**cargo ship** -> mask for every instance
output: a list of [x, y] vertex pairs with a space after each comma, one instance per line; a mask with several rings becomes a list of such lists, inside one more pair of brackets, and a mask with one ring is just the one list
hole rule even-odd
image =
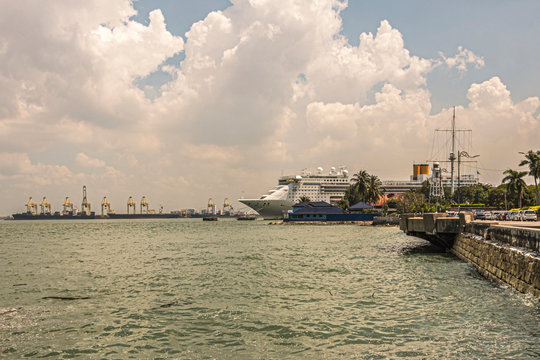
[[47, 213], [35, 214], [31, 212], [21, 213], [13, 214], [12, 216], [14, 220], [77, 220], [96, 219], [95, 211], [89, 214], [85, 213], [68, 213], [64, 214], [59, 212], [52, 213]]
[[[105, 196], [101, 203], [101, 215], [96, 215], [94, 211], [91, 211], [91, 205], [87, 198], [86, 190], [86, 186], [83, 186], [83, 198], [80, 211], [75, 208], [69, 197], [66, 197], [63, 205], [63, 211], [57, 211], [53, 213], [51, 210], [51, 205], [45, 196], [40, 204], [41, 210], [38, 215], [38, 205], [31, 196], [26, 204], [26, 212], [13, 214], [12, 217], [15, 220], [78, 220], [101, 219], [145, 219], [168, 218], [178, 218], [182, 217], [180, 213], [163, 213], [162, 207], [159, 212], [149, 209], [149, 205], [145, 196], [142, 197], [140, 204], [140, 213], [135, 214], [136, 205], [132, 196], [129, 197], [127, 205], [127, 214], [118, 214], [111, 210], [110, 204]], [[129, 212], [132, 208], [132, 213]]]
[[86, 186], [83, 186], [83, 192], [82, 211], [79, 211], [73, 207], [73, 203], [71, 202], [69, 197], [66, 197], [63, 206], [63, 211], [59, 213], [59, 211], [52, 213], [51, 206], [46, 197], [43, 197], [41, 204], [40, 202], [41, 211], [38, 215], [37, 210], [38, 205], [31, 196], [26, 204], [27, 211], [23, 213], [17, 213], [12, 215], [13, 220], [79, 220], [96, 219], [95, 212], [90, 210], [90, 204], [87, 199], [86, 194]]
[[102, 218], [117, 219], [144, 219], [167, 218], [179, 218], [182, 216], [178, 213], [154, 213], [126, 214], [122, 214], [110, 213], [105, 216]]

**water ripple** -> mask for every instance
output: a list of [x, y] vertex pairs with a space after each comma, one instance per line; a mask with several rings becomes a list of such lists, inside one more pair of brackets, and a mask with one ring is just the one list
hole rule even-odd
[[[482, 278], [472, 267], [448, 254], [439, 253], [425, 243], [405, 236], [396, 229], [352, 226], [275, 227], [261, 221], [249, 222], [221, 221], [211, 224], [196, 220], [56, 222], [4, 222], [0, 224], [0, 244], [5, 251], [0, 254], [0, 271], [7, 286], [0, 287], [0, 309], [17, 309], [0, 315], [0, 353], [3, 357], [100, 358], [280, 359], [284, 358], [449, 359], [540, 359], [540, 307], [537, 301], [508, 289], [503, 289]], [[73, 301], [42, 300], [46, 296], [91, 297]]]

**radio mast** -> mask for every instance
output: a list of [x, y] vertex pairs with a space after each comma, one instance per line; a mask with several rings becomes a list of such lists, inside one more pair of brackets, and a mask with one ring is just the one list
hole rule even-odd
[[[462, 160], [458, 154], [467, 154], [471, 152], [472, 142], [472, 130], [468, 129], [456, 129], [456, 112], [454, 106], [450, 129], [436, 129], [432, 149], [431, 159], [429, 162], [433, 163], [437, 162], [441, 164], [440, 170], [442, 183], [448, 185], [448, 179], [450, 183], [451, 196], [455, 194], [456, 188], [456, 166], [455, 162], [458, 161], [458, 167], [463, 163], [477, 163], [476, 161], [466, 160]], [[464, 177], [469, 180], [458, 179], [457, 187], [463, 186], [464, 182], [469, 185], [473, 180], [477, 182], [477, 170], [475, 175], [463, 175], [459, 168], [457, 170], [458, 177]], [[441, 174], [447, 172], [443, 164], [450, 165], [450, 177], [445, 177]], [[442, 140], [437, 134], [443, 133]], [[437, 146], [436, 154], [434, 151]], [[462, 156], [471, 158], [471, 156]]]
[[454, 162], [456, 158], [455, 155], [455, 131], [456, 133], [455, 126], [455, 107], [454, 105], [453, 110], [452, 127], [451, 131], [452, 143], [451, 153], [450, 154], [449, 159], [451, 163], [451, 195], [455, 194], [454, 193]]

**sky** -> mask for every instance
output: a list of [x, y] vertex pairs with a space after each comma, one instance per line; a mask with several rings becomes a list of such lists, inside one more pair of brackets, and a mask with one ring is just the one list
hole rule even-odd
[[480, 181], [498, 185], [506, 168], [517, 169], [522, 156], [517, 152], [540, 148], [540, 41], [539, 2], [491, 0], [440, 2], [433, 1], [245, 0], [176, 1], [172, 0], [104, 0], [40, 2], [0, 0], [0, 216], [22, 211], [29, 195], [39, 202], [44, 195], [58, 211], [67, 195], [78, 205], [82, 198], [82, 185], [86, 185], [92, 208], [98, 212], [103, 195], [108, 197], [114, 210], [124, 213], [128, 197], [147, 197], [151, 208], [164, 207], [166, 211], [188, 208], [204, 209], [210, 197], [219, 205], [228, 197], [236, 209], [242, 208], [236, 199], [258, 197], [275, 186], [280, 175], [298, 174], [302, 169], [345, 165], [351, 173], [364, 169], [384, 180], [408, 180], [414, 163], [432, 160], [436, 129], [448, 129], [455, 105], [457, 128], [472, 130], [472, 138], [462, 144], [477, 157]]

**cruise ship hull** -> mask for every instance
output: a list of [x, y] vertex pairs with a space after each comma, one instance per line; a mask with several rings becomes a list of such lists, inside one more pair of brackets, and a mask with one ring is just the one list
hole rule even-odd
[[257, 212], [265, 219], [270, 219], [283, 218], [283, 214], [292, 209], [295, 202], [289, 200], [283, 199], [239, 199], [238, 201], [246, 205]]

